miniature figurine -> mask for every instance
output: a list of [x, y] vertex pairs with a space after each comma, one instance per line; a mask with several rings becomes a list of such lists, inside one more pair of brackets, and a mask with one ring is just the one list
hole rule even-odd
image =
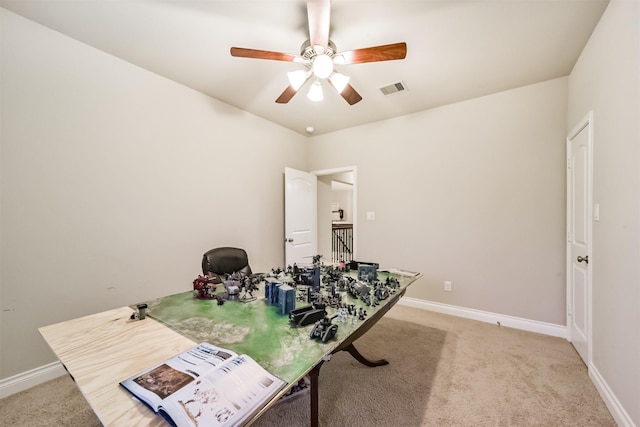
[[[241, 302], [246, 302], [255, 300], [257, 298], [253, 295], [253, 291], [258, 289], [257, 285], [251, 276], [245, 276], [240, 280], [241, 291], [244, 290], [244, 292], [241, 298]], [[247, 294], [249, 294], [250, 298], [247, 298]]]
[[145, 319], [146, 315], [146, 310], [148, 307], [146, 303], [142, 303], [137, 305], [138, 312], [133, 312], [130, 317], [131, 320], [137, 320], [135, 319], [141, 320]]
[[317, 322], [311, 332], [310, 337], [312, 339], [320, 339], [324, 344], [331, 339], [336, 335], [338, 329], [338, 325], [330, 323], [338, 315], [329, 318], [326, 314], [323, 319]]
[[196, 293], [196, 297], [199, 299], [214, 299], [215, 297], [216, 284], [213, 283], [214, 279], [206, 275], [198, 275], [193, 283], [193, 288]]

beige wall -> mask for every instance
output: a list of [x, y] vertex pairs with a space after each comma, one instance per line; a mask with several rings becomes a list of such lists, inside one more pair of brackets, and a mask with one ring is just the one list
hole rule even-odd
[[628, 415], [624, 421], [640, 425], [640, 273], [638, 261], [640, 257], [640, 84], [640, 8], [638, 2], [612, 0], [569, 77], [568, 127], [572, 127], [592, 109], [594, 120], [594, 203], [600, 204], [600, 221], [593, 222], [593, 259], [589, 261], [593, 269], [593, 373], [604, 380]]
[[232, 245], [247, 248], [254, 271], [262, 271], [283, 264], [283, 167], [307, 168], [305, 138], [68, 38], [1, 9], [2, 67], [1, 183], [2, 187], [1, 233], [2, 268], [0, 277], [1, 315], [0, 379], [11, 376], [56, 360], [36, 330], [40, 326], [192, 288], [192, 279], [200, 272], [200, 259], [204, 251], [216, 246]]
[[[353, 165], [358, 167], [358, 258], [421, 272], [425, 276], [410, 288], [407, 296], [562, 325], [565, 321], [565, 186], [566, 78], [562, 78], [394, 119], [311, 138], [309, 157], [312, 170]], [[453, 292], [443, 292], [444, 280], [453, 281]], [[366, 211], [375, 211], [375, 221], [366, 221]], [[334, 153], [339, 151], [341, 164], [336, 164]]]

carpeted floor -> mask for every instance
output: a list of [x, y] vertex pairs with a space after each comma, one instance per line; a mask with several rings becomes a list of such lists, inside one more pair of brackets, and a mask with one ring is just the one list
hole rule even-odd
[[[572, 346], [565, 340], [397, 305], [356, 344], [361, 353], [372, 359], [385, 357], [391, 365], [374, 368], [364, 367], [346, 353], [336, 355], [320, 370], [320, 426], [616, 426], [615, 422], [588, 377], [586, 368]], [[0, 401], [0, 426], [100, 426], [99, 422], [71, 380], [66, 375]], [[309, 424], [309, 395], [292, 401], [276, 405], [253, 425], [258, 427], [283, 426], [305, 426]]]

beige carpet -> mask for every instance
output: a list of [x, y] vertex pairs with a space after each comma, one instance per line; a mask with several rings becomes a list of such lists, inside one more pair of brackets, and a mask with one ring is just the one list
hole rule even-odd
[[[328, 426], [616, 426], [615, 422], [588, 377], [586, 368], [571, 345], [565, 340], [415, 309], [397, 305], [355, 345], [362, 353], [372, 359], [384, 357], [390, 361], [390, 365], [374, 368], [364, 367], [346, 353], [336, 355], [320, 370], [320, 425]], [[101, 425], [71, 380], [65, 376], [4, 399], [0, 401], [0, 426], [97, 426]], [[257, 421], [254, 426], [304, 426], [309, 424], [309, 398], [304, 396], [299, 399], [275, 406]]]

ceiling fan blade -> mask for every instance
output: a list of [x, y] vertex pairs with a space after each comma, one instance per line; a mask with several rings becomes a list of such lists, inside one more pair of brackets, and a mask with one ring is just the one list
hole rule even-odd
[[[349, 104], [349, 105], [353, 105], [362, 100], [361, 96], [348, 82], [340, 94]], [[335, 86], [331, 80], [328, 80], [331, 85], [335, 87]]]
[[290, 62], [302, 62], [303, 58], [298, 55], [283, 53], [279, 52], [262, 50], [242, 48], [236, 47], [231, 47], [230, 52], [232, 56], [237, 57], [274, 60]]
[[[311, 47], [320, 46], [325, 50], [328, 45], [329, 39], [330, 17], [330, 0], [307, 0], [307, 9], [309, 29], [310, 43]], [[324, 52], [315, 52], [319, 54]]]
[[351, 85], [347, 84], [347, 85], [343, 91], [341, 92], [341, 96], [350, 104], [348, 105], [353, 105], [362, 100], [362, 97]]
[[372, 47], [358, 49], [350, 51], [339, 52], [334, 55], [334, 63], [339, 64], [354, 64], [392, 60], [405, 59], [407, 50], [406, 43], [402, 42], [403, 43], [397, 43]]
[[275, 103], [285, 104], [289, 102], [297, 92], [290, 84], [276, 100]]
[[298, 89], [295, 89], [290, 83], [288, 86], [283, 92], [276, 100], [275, 103], [285, 104], [289, 102], [297, 92], [301, 88], [311, 79], [312, 75], [313, 74], [309, 73], [303, 83], [298, 86]]

